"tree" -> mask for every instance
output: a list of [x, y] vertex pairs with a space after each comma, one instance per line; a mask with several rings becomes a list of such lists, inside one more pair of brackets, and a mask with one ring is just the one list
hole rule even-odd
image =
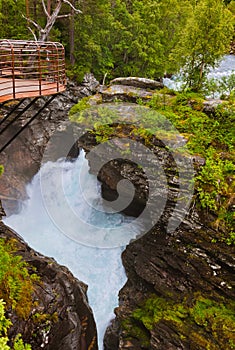
[[182, 69], [183, 75], [186, 81], [187, 86], [195, 90], [200, 90], [204, 79], [210, 67], [215, 67], [221, 58], [229, 49], [233, 31], [233, 17], [230, 11], [225, 6], [222, 0], [199, 0], [191, 5], [191, 11], [180, 39], [176, 47], [171, 56], [175, 65], [178, 65], [178, 69]]
[[106, 1], [102, 0], [89, 0], [81, 2], [80, 7], [84, 16], [76, 16], [75, 21], [75, 54], [77, 65], [76, 71], [82, 75], [86, 71], [91, 71], [100, 79], [107, 74], [109, 78], [132, 75], [158, 78], [164, 74], [167, 70], [173, 73], [175, 67], [169, 65], [169, 55], [178, 42], [181, 33], [187, 17], [189, 4], [189, 0], [135, 0], [131, 1], [125, 0]]
[[28, 31], [25, 25], [25, 21], [22, 16], [25, 10], [25, 0], [18, 0], [17, 2], [13, 0], [0, 0], [0, 38], [2, 39], [6, 38], [13, 39], [24, 39], [29, 37]]
[[34, 20], [28, 17], [24, 16], [28, 23], [32, 24], [36, 29], [38, 33], [38, 37], [33, 30], [29, 25], [28, 28], [31, 32], [33, 35], [35, 40], [42, 41], [46, 41], [48, 37], [50, 32], [54, 25], [57, 19], [70, 17], [73, 14], [69, 13], [61, 15], [60, 16], [60, 12], [63, 4], [67, 4], [75, 13], [81, 13], [81, 11], [80, 10], [75, 8], [71, 2], [67, 0], [57, 0], [55, 5], [53, 9], [52, 10], [51, 0], [47, 1], [47, 7], [44, 0], [41, 0], [43, 11], [46, 17], [46, 23], [44, 27], [44, 28], [37, 22]]

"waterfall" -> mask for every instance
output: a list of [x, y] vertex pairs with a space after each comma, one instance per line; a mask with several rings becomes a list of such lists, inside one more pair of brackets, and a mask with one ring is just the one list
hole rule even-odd
[[[57, 262], [68, 267], [73, 274], [88, 285], [88, 297], [97, 324], [99, 349], [103, 348], [103, 338], [106, 327], [114, 316], [113, 311], [118, 304], [118, 292], [125, 283], [126, 278], [121, 259], [121, 254], [124, 248], [120, 240], [118, 245], [116, 237], [117, 232], [129, 234], [128, 240], [136, 237], [139, 229], [134, 219], [120, 214], [107, 213], [102, 208], [102, 201], [98, 184], [95, 176], [89, 174], [88, 164], [83, 152], [75, 162], [69, 162], [61, 159], [56, 162], [49, 162], [43, 165], [39, 172], [27, 187], [28, 199], [24, 204], [20, 213], [6, 218], [4, 222], [20, 234], [31, 247], [45, 255], [55, 258]], [[63, 221], [64, 225], [58, 225], [57, 221], [58, 217]], [[127, 232], [126, 225], [131, 228]], [[108, 234], [109, 245], [106, 244]], [[84, 188], [80, 187], [81, 182]], [[95, 237], [97, 238], [97, 247]]]

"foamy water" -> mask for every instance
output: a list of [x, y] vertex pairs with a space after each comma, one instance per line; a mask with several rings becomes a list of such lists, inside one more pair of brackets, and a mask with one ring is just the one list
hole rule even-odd
[[[116, 234], [122, 231], [125, 225], [131, 225], [132, 229], [129, 239], [134, 238], [139, 232], [132, 219], [119, 214], [106, 214], [103, 209], [96, 178], [88, 173], [88, 165], [83, 153], [73, 163], [60, 160], [54, 163], [50, 162], [46, 163], [27, 188], [29, 198], [25, 203], [20, 213], [6, 218], [4, 222], [20, 234], [31, 247], [45, 255], [55, 258], [57, 262], [68, 267], [73, 274], [88, 285], [88, 299], [93, 310], [98, 330], [99, 349], [103, 348], [103, 338], [106, 327], [114, 316], [113, 311], [118, 304], [118, 292], [125, 283], [126, 278], [121, 259], [121, 254], [124, 248], [121, 244], [117, 246]], [[109, 235], [109, 248], [101, 247], [102, 239], [106, 247], [107, 231]], [[58, 225], [56, 212], [64, 223], [62, 228]], [[99, 242], [98, 247], [95, 246], [95, 235]], [[101, 209], [96, 210], [91, 206], [95, 202], [95, 206]], [[79, 188], [82, 182], [85, 188]], [[69, 214], [68, 207], [70, 208], [71, 215]], [[112, 233], [113, 235], [113, 248], [112, 245]]]

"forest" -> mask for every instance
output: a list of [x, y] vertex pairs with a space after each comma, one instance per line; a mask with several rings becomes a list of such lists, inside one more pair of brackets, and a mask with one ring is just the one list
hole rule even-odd
[[[62, 42], [66, 49], [68, 77], [81, 81], [85, 73], [92, 72], [100, 82], [120, 76], [139, 76], [158, 79], [167, 74], [173, 74], [183, 68], [187, 78], [188, 86], [198, 90], [209, 67], [214, 67], [222, 56], [229, 51], [234, 32], [235, 1], [209, 0], [147, 0], [143, 1], [137, 0], [91, 0], [85, 1], [73, 0], [69, 1], [61, 1], [61, 10], [46, 40]], [[47, 18], [46, 13], [52, 15], [57, 3], [55, 0], [40, 1], [30, 0], [1, 0], [0, 5], [0, 37], [12, 39], [40, 39], [38, 31], [39, 27], [45, 28]]]

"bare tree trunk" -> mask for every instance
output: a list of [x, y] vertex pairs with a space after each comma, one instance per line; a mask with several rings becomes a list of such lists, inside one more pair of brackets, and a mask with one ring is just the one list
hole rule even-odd
[[[69, 37], [70, 45], [70, 63], [73, 67], [75, 63], [74, 50], [75, 46], [74, 37], [74, 30], [75, 32], [74, 23], [74, 18], [75, 12], [73, 8], [71, 12], [70, 23]], [[75, 5], [75, 1], [73, 0], [72, 4]]]
[[25, 0], [26, 11], [26, 15], [28, 19], [30, 15], [29, 12], [29, 0]]
[[46, 25], [44, 29], [41, 28], [38, 39], [38, 41], [46, 41], [53, 26], [56, 20], [59, 15], [62, 5], [62, 1], [58, 1], [57, 4], [57, 5], [53, 12], [51, 16], [48, 16]]
[[47, 0], [47, 11], [50, 16], [51, 13], [51, 0]]
[[[36, 13], [35, 12], [35, 16], [33, 21], [30, 17], [25, 17], [27, 21], [35, 27], [38, 32], [38, 38], [36, 38], [36, 35], [30, 26], [28, 26], [28, 28], [34, 36], [35, 40], [42, 41], [46, 41], [53, 26], [56, 20], [59, 18], [71, 17], [72, 13], [67, 14], [63, 15], [59, 15], [63, 3], [64, 3], [68, 4], [73, 12], [73, 16], [76, 13], [81, 13], [81, 11], [75, 8], [72, 3], [68, 0], [57, 0], [55, 8], [52, 11], [51, 0], [47, 0], [47, 7], [44, 0], [41, 0], [42, 5], [44, 13], [45, 13], [47, 20], [45, 27], [43, 28], [37, 23], [35, 17], [36, 17]], [[36, 5], [35, 2], [34, 0], [34, 5]], [[35, 9], [36, 11], [36, 6]]]

